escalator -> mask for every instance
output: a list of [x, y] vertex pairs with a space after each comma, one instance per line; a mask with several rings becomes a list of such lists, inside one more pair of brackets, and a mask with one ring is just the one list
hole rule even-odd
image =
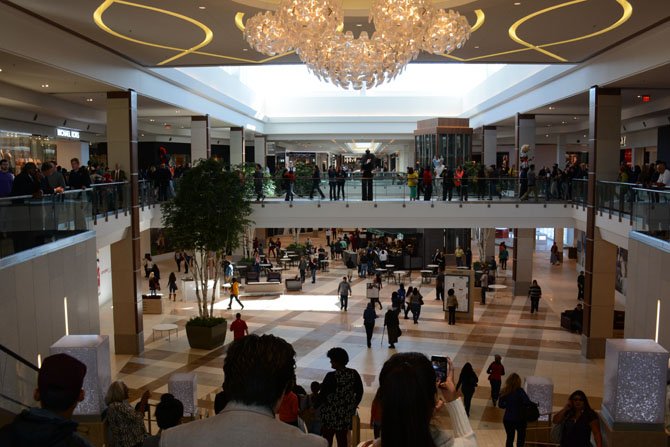
[[36, 387], [39, 368], [10, 349], [0, 344], [0, 427], [1, 427], [12, 421], [17, 414], [24, 410], [32, 406], [38, 406], [33, 396]]

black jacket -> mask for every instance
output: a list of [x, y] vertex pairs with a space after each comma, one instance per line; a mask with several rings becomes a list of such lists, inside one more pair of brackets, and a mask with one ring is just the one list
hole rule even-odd
[[18, 415], [12, 423], [0, 429], [0, 446], [25, 447], [93, 447], [90, 443], [76, 432], [78, 423], [63, 418], [45, 409], [31, 408]]

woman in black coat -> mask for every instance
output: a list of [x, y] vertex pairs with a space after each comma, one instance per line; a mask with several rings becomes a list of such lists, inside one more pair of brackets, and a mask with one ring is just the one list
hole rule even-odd
[[478, 383], [478, 378], [472, 367], [471, 363], [467, 362], [463, 367], [459, 376], [458, 382], [456, 386], [457, 391], [460, 389], [463, 395], [464, 406], [467, 414], [469, 417], [470, 413], [471, 401]]

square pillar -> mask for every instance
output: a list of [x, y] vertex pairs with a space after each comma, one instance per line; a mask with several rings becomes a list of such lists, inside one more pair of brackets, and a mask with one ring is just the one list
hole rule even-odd
[[245, 162], [245, 149], [244, 128], [240, 127], [230, 127], [230, 161], [231, 169], [236, 166], [241, 164]]
[[200, 159], [207, 159], [211, 157], [210, 130], [209, 115], [202, 116], [191, 116], [191, 163], [192, 165]]
[[669, 354], [665, 349], [653, 341], [646, 339], [618, 339], [606, 341], [604, 394], [601, 412], [604, 424], [605, 444], [611, 447], [638, 445], [666, 447], [667, 443], [664, 427], [667, 373]]
[[110, 349], [108, 335], [66, 335], [50, 346], [50, 355], [64, 353], [75, 358], [85, 364], [87, 369], [83, 385], [85, 396], [84, 400], [75, 407], [74, 415], [101, 415], [106, 407], [104, 399], [111, 382]]
[[496, 165], [497, 147], [497, 126], [483, 126], [482, 140], [483, 156], [483, 163], [485, 166]]
[[530, 149], [527, 154], [528, 158], [528, 165], [532, 164], [532, 160], [534, 157], [535, 150], [536, 124], [535, 115], [529, 114], [517, 114], [515, 124], [515, 155], [511, 163], [516, 164], [517, 171], [520, 172], [521, 166], [521, 147], [525, 145], [529, 145]]
[[516, 228], [514, 231], [515, 236], [513, 252], [513, 270], [514, 288], [513, 292], [514, 296], [524, 296], [528, 294], [528, 291], [533, 278], [533, 257], [535, 237], [535, 228]]
[[266, 166], [266, 136], [255, 136], [254, 141], [254, 159], [255, 163], [260, 164], [264, 169]]
[[196, 414], [197, 410], [197, 375], [193, 372], [188, 373], [177, 373], [170, 375], [168, 383], [168, 393], [172, 394], [183, 404], [184, 412], [184, 416], [192, 416]]
[[140, 226], [139, 189], [137, 126], [137, 93], [131, 90], [119, 92], [107, 92], [107, 114], [108, 158], [110, 164], [118, 163], [128, 174], [130, 186], [130, 229], [124, 233], [123, 239], [111, 245], [111, 254], [115, 352], [119, 354], [129, 354], [136, 355], [143, 352], [142, 304], [140, 287], [141, 283]]
[[554, 387], [553, 382], [549, 377], [532, 376], [528, 376], [525, 381], [524, 388], [531, 401], [537, 403], [540, 411], [540, 421], [549, 421], [549, 414], [553, 412], [553, 393]]

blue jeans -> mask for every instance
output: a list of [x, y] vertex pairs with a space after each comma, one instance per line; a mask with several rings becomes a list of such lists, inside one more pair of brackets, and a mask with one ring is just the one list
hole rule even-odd
[[365, 263], [360, 265], [360, 277], [366, 277], [367, 275], [367, 271], [368, 267], [367, 263]]

